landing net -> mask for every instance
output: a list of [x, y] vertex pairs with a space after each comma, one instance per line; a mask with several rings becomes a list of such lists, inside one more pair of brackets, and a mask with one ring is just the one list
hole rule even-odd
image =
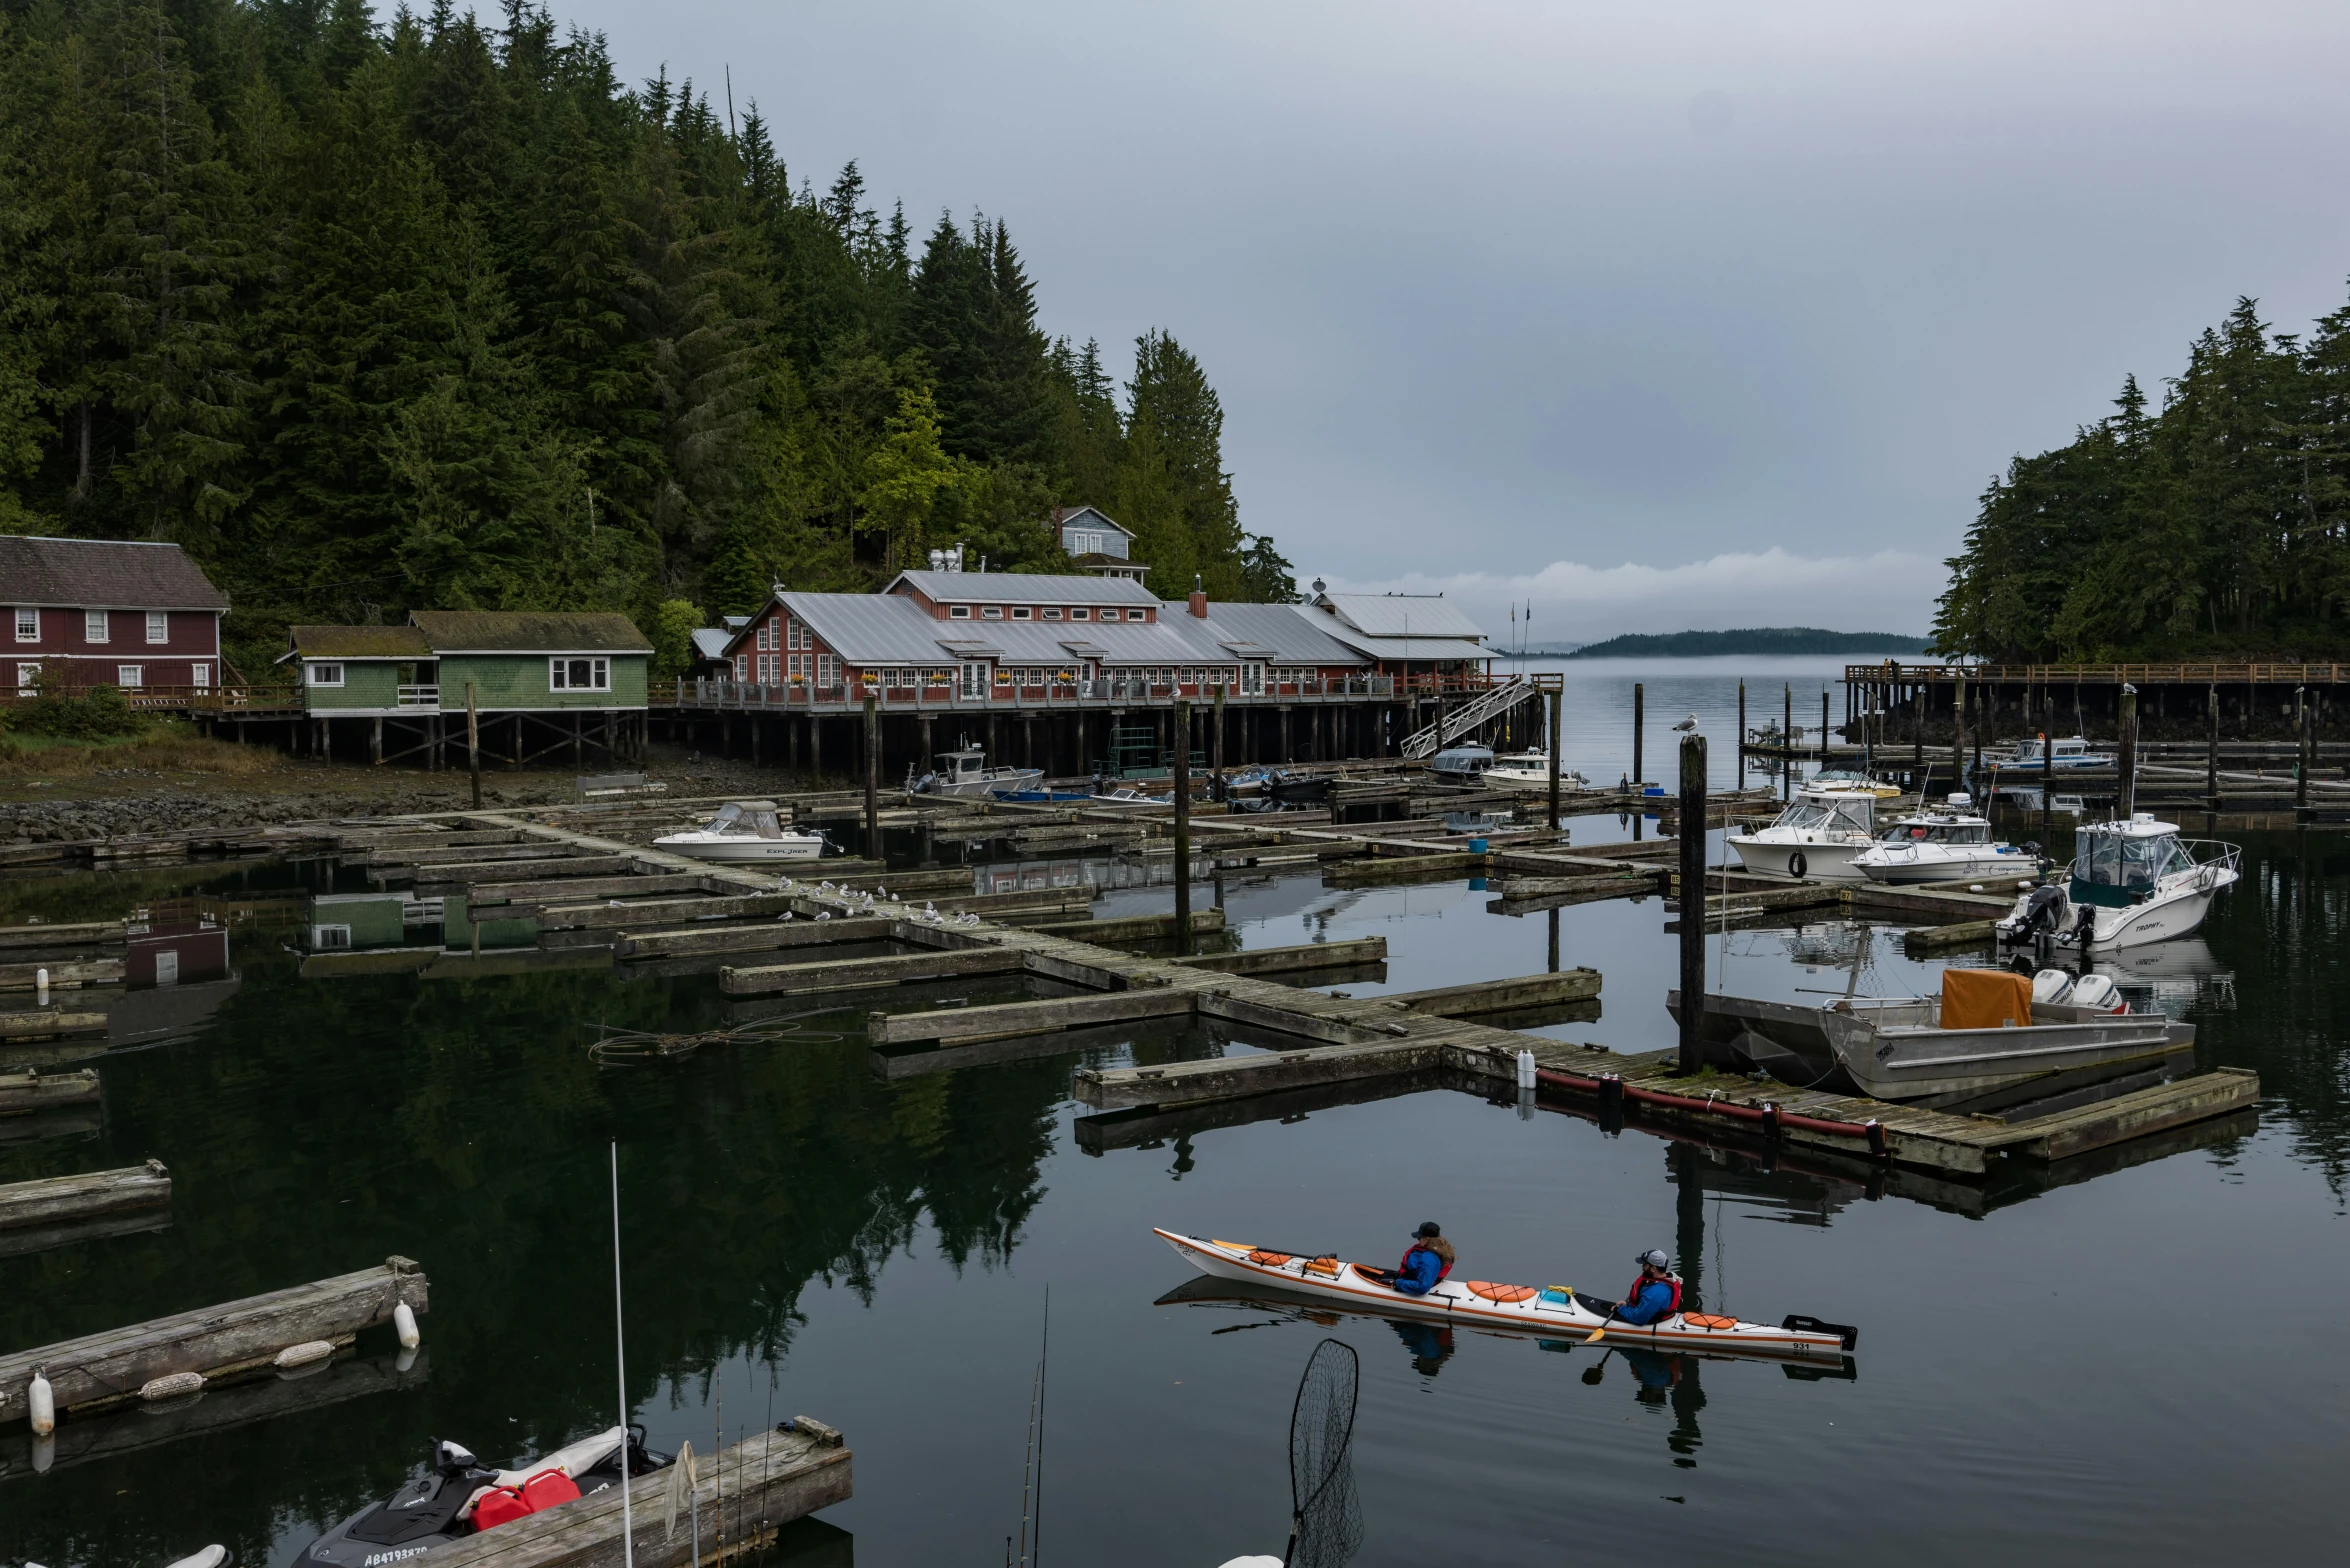
[[1327, 1337], [1317, 1345], [1302, 1376], [1293, 1410], [1290, 1437], [1290, 1466], [1293, 1500], [1293, 1527], [1284, 1562], [1302, 1568], [1338, 1568], [1352, 1559], [1362, 1543], [1362, 1527], [1351, 1463], [1351, 1440], [1359, 1389], [1359, 1362], [1353, 1348]]

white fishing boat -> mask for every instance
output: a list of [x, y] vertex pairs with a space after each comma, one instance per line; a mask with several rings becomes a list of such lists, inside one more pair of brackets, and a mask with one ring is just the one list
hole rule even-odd
[[2113, 768], [2117, 760], [2113, 754], [2092, 751], [2084, 737], [2056, 738], [2053, 744], [2053, 758], [2047, 757], [2048, 739], [2044, 735], [2012, 743], [2007, 751], [1986, 759], [1987, 765], [1996, 771], [2064, 771]]
[[1745, 871], [1803, 879], [1863, 881], [1852, 860], [1875, 843], [1875, 810], [1879, 797], [1867, 787], [1805, 785], [1770, 825], [1749, 833], [1729, 833], [1726, 840]]
[[1853, 866], [1870, 881], [1899, 885], [2036, 875], [2040, 863], [2034, 854], [1992, 838], [1989, 819], [1974, 813], [1970, 796], [1954, 792], [1943, 809], [1929, 809], [1906, 815], [1879, 835], [1878, 842], [1853, 856]]
[[1807, 781], [1807, 787], [1864, 790], [1879, 799], [1895, 799], [1906, 793], [1900, 786], [1874, 777], [1862, 771], [1853, 769], [1823, 769]]
[[1039, 789], [1044, 775], [1039, 768], [987, 767], [985, 750], [967, 747], [937, 754], [935, 770], [916, 779], [910, 776], [906, 788], [912, 793], [968, 798], [988, 798], [999, 792], [1018, 792]]
[[2215, 894], [2240, 880], [2241, 848], [2221, 842], [2180, 840], [2178, 826], [2139, 811], [2128, 819], [2085, 825], [2077, 833], [2077, 853], [2065, 879], [2019, 894], [2014, 912], [1997, 927], [2003, 940], [2019, 943], [2047, 938], [2064, 945], [2114, 949], [2163, 942], [2191, 935], [2201, 927]]
[[1945, 969], [1941, 995], [1910, 999], [1841, 1001], [1818, 1011], [1819, 1024], [1831, 1053], [1858, 1092], [1886, 1101], [1944, 1100], [2018, 1084], [2036, 1077], [2141, 1062], [2151, 1069], [2193, 1046], [2195, 1027], [2156, 1014], [2138, 1014], [2073, 1003], [2081, 983], [2062, 971], [2046, 970], [2030, 981], [2008, 971]]
[[654, 847], [696, 859], [720, 864], [752, 864], [817, 859], [827, 846], [821, 834], [785, 827], [773, 800], [729, 801], [702, 827], [655, 838]]
[[[1525, 752], [1497, 755], [1482, 776], [1488, 784], [1537, 793], [1548, 792], [1550, 777], [1550, 756], [1546, 751], [1530, 750]], [[1579, 772], [1567, 769], [1562, 765], [1559, 776], [1561, 789], [1589, 789], [1589, 781]]]

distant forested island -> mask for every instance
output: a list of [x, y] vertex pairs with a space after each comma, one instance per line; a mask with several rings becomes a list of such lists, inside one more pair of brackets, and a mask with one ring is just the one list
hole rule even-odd
[[1671, 634], [1629, 634], [1578, 647], [1564, 656], [1577, 659], [1635, 657], [1699, 657], [1728, 655], [1857, 654], [1861, 653], [1918, 654], [1927, 651], [1928, 639], [1889, 633], [1847, 633], [1807, 627], [1785, 627], [1711, 631], [1687, 631]]
[[2350, 307], [2325, 316], [2308, 335], [2271, 332], [2249, 297], [2190, 345], [2186, 366], [2153, 409], [2134, 375], [2126, 379], [2110, 415], [2084, 428], [2065, 446], [2014, 461], [1985, 490], [1933, 628], [1938, 650], [2006, 661], [2080, 661], [2232, 658], [2314, 661], [2350, 658]]
[[789, 168], [760, 105], [662, 74], [625, 84], [601, 34], [565, 25], [534, 0], [474, 8], [269, 0], [61, 0], [0, 8], [0, 531], [180, 541], [232, 596], [231, 658], [266, 664], [291, 621], [400, 620], [410, 608], [623, 609], [660, 634], [761, 603], [774, 580], [802, 589], [867, 590], [954, 541], [999, 570], [1071, 570], [1047, 516], [1059, 505], [1095, 503], [1133, 532], [1156, 593], [1264, 600], [1296, 596], [1270, 538], [1244, 532], [1220, 446], [1222, 410], [1203, 365], [1165, 330], [1143, 332], [1122, 388], [1095, 343], [1045, 335], [1031, 277], [1001, 216], [919, 219], [869, 191], [854, 161], [821, 186]]

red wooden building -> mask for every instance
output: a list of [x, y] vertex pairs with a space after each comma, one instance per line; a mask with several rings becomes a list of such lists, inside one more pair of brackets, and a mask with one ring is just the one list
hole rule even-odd
[[130, 691], [160, 688], [209, 693], [220, 683], [220, 622], [229, 601], [176, 543], [0, 536], [0, 609], [12, 638], [0, 670], [0, 689], [29, 697], [44, 677], [77, 689], [106, 683]]

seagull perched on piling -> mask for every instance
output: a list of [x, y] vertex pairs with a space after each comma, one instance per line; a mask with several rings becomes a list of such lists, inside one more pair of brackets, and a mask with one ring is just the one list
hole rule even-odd
[[1693, 732], [1700, 726], [1696, 714], [1691, 713], [1682, 721], [1672, 726], [1673, 730], [1680, 733], [1688, 733]]

